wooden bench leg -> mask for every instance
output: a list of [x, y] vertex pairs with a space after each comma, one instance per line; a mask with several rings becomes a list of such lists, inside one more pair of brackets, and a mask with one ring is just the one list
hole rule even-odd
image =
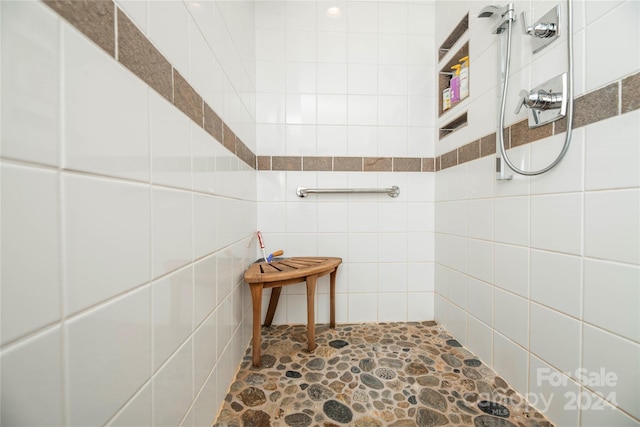
[[253, 366], [260, 367], [261, 363], [261, 309], [263, 285], [259, 282], [254, 284], [250, 284], [253, 308], [253, 345], [252, 356]]
[[271, 326], [275, 313], [279, 299], [282, 287], [273, 287], [272, 290], [269, 304], [268, 309], [265, 320], [264, 325], [268, 327]]
[[338, 267], [336, 267], [335, 270], [330, 273], [330, 328], [336, 328], [335, 313], [335, 290], [337, 271]]
[[315, 275], [306, 277], [307, 295], [308, 338], [308, 351], [312, 352], [316, 349], [315, 338], [315, 290], [317, 279], [317, 275]]

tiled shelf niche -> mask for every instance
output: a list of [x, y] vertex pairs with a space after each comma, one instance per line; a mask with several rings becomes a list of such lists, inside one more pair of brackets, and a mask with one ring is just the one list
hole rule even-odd
[[[446, 39], [441, 45], [438, 50], [439, 69], [437, 78], [438, 84], [438, 90], [437, 94], [438, 104], [438, 117], [442, 117], [458, 107], [462, 100], [452, 104], [449, 109], [443, 111], [443, 102], [442, 93], [449, 85], [451, 67], [459, 63], [460, 59], [465, 56], [469, 56], [469, 39], [452, 54], [451, 51], [454, 46], [459, 45], [463, 37], [467, 33], [469, 26], [469, 14], [467, 13], [454, 28]], [[467, 124], [467, 112], [465, 111], [443, 125], [439, 129], [439, 139], [443, 138]], [[447, 62], [441, 62], [447, 58], [449, 58]]]
[[439, 138], [440, 140], [450, 134], [467, 125], [467, 112], [464, 113], [452, 120], [448, 122], [439, 128]]
[[443, 112], [443, 102], [442, 93], [448, 86], [450, 74], [452, 72], [451, 67], [454, 65], [459, 63], [459, 59], [469, 55], [469, 42], [467, 41], [451, 58], [448, 62], [441, 66], [438, 76], [438, 81], [439, 117], [455, 108], [463, 99], [455, 103], [451, 103], [451, 107], [447, 110]]
[[456, 43], [469, 28], [469, 17], [468, 12], [463, 18], [457, 25], [450, 34], [444, 42], [440, 45], [438, 52], [438, 61], [442, 61], [442, 60]]

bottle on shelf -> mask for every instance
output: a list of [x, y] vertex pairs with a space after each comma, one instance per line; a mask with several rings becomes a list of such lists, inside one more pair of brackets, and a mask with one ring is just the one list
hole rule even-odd
[[450, 85], [450, 100], [452, 105], [460, 100], [460, 71], [461, 65], [457, 64], [450, 68], [454, 70], [454, 74], [451, 80]]
[[459, 98], [460, 100], [464, 99], [469, 96], [469, 79], [468, 81], [469, 73], [469, 56], [465, 56], [458, 61], [462, 64], [461, 65], [459, 76], [459, 85], [460, 89], [459, 94]]
[[451, 107], [450, 92], [450, 81], [451, 79], [449, 77], [449, 83], [448, 83], [446, 88], [443, 90], [442, 95], [443, 98], [442, 103], [442, 110], [443, 112], [447, 110]]

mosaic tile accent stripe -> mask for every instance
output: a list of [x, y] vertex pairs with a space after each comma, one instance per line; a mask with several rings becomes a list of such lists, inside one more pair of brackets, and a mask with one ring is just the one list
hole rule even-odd
[[110, 56], [115, 57], [115, 33], [114, 14], [115, 6], [113, 2], [109, 0], [81, 1], [66, 0], [44, 0], [45, 3], [67, 21], [108, 53]]
[[622, 80], [622, 92], [621, 113], [623, 114], [631, 111], [640, 108], [640, 72], [634, 75], [626, 78]]
[[[316, 171], [353, 171], [434, 172], [490, 155], [495, 154], [496, 133], [487, 135], [435, 158], [406, 158], [320, 157], [312, 156], [298, 157], [276, 156], [256, 156], [203, 99], [125, 14], [110, 0], [79, 1], [67, 0], [43, 0], [44, 3], [150, 86], [154, 90], [167, 99], [249, 166], [259, 170]], [[575, 99], [574, 129], [635, 110], [640, 108], [640, 72], [622, 79]], [[505, 129], [505, 140], [509, 149], [566, 131], [566, 119], [535, 129], [529, 129], [526, 120], [516, 123]]]
[[364, 160], [364, 171], [374, 171], [378, 172], [383, 171], [391, 171], [393, 162], [391, 158], [387, 158], [383, 157], [379, 158], [365, 157]]
[[435, 160], [437, 159], [431, 158], [423, 158], [422, 161], [422, 172], [435, 172]]
[[[328, 159], [332, 159], [333, 171], [370, 171], [375, 172], [386, 171], [403, 172], [412, 171], [435, 172], [484, 157], [496, 154], [496, 133], [494, 132], [434, 158], [398, 158], [344, 157], [322, 158], [328, 167]], [[640, 108], [640, 72], [575, 99], [574, 129]], [[536, 128], [529, 128], [526, 118], [504, 129], [504, 137], [507, 149], [518, 147], [566, 131], [566, 119]], [[262, 170], [331, 170], [329, 169], [312, 169], [289, 163], [289, 167], [300, 167], [296, 169], [278, 169], [274, 166], [270, 166], [270, 156], [265, 156], [262, 161]], [[314, 157], [305, 157], [305, 162], [311, 162]], [[619, 102], [619, 93], [623, 102]]]
[[188, 82], [182, 76], [176, 69], [173, 69], [174, 90], [173, 97], [174, 105], [182, 111], [197, 124], [203, 127], [203, 100]]
[[411, 172], [422, 171], [422, 162], [420, 158], [393, 158], [393, 171], [404, 172]]
[[332, 157], [308, 157], [304, 156], [303, 159], [303, 171], [332, 171]]
[[553, 135], [553, 123], [535, 128], [530, 128], [528, 124], [528, 119], [515, 124], [510, 127], [510, 148], [512, 148], [527, 144], [536, 140], [542, 139]]
[[458, 163], [464, 163], [480, 158], [480, 140], [476, 140], [466, 145], [461, 147], [458, 150]]
[[363, 171], [363, 159], [359, 157], [335, 157], [334, 160], [334, 171]]
[[302, 157], [296, 156], [258, 156], [257, 160], [258, 164], [258, 170], [289, 171], [361, 171], [378, 172], [384, 171], [391, 172], [434, 172], [434, 158], [406, 158], [384, 157], [322, 157], [306, 156]]
[[[575, 111], [573, 128], [574, 129], [632, 111], [640, 108], [640, 72], [613, 83], [575, 99], [574, 104]], [[531, 130], [528, 126], [527, 120], [523, 120], [512, 125], [504, 130], [507, 148], [512, 148], [527, 144], [550, 136], [559, 134], [567, 130], [566, 118]], [[477, 158], [469, 153], [475, 153], [475, 145], [479, 141], [474, 141], [438, 156], [435, 161], [437, 171], [468, 162]], [[479, 139], [480, 151], [479, 158], [494, 154], [496, 149], [496, 134], [492, 133]]]
[[272, 170], [283, 171], [302, 171], [302, 157], [273, 156], [271, 162], [272, 166]]
[[[256, 156], [246, 145], [226, 124], [218, 122], [219, 118], [212, 108], [206, 104], [200, 94], [188, 83], [127, 16], [110, 0], [79, 1], [69, 0], [47, 0], [43, 2], [141, 79], [162, 96], [171, 102], [199, 126], [203, 128], [239, 158], [252, 168], [256, 169]], [[116, 53], [116, 33], [118, 49]], [[117, 11], [117, 20], [113, 18]], [[221, 127], [225, 130], [220, 133]]]
[[222, 141], [223, 137], [223, 123], [219, 116], [204, 102], [204, 130], [212, 136], [218, 141]]
[[173, 102], [173, 91], [172, 68], [171, 64], [165, 58], [136, 26], [119, 8], [118, 11], [118, 58], [119, 62], [144, 81], [159, 94], [170, 102]]

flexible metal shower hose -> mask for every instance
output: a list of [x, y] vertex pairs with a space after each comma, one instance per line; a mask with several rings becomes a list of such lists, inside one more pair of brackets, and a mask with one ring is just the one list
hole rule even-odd
[[567, 0], [568, 12], [567, 37], [568, 70], [567, 83], [567, 128], [563, 147], [557, 158], [545, 168], [535, 171], [527, 171], [520, 169], [512, 163], [507, 154], [504, 144], [504, 134], [503, 136], [505, 109], [508, 87], [511, 53], [511, 45], [513, 20], [509, 20], [507, 31], [507, 40], [505, 73], [500, 110], [499, 128], [498, 135], [498, 144], [501, 156], [510, 169], [519, 174], [527, 176], [533, 176], [542, 174], [550, 170], [560, 162], [568, 150], [571, 140], [574, 114], [573, 101], [573, 42], [572, 21], [573, 17], [572, 0]]

